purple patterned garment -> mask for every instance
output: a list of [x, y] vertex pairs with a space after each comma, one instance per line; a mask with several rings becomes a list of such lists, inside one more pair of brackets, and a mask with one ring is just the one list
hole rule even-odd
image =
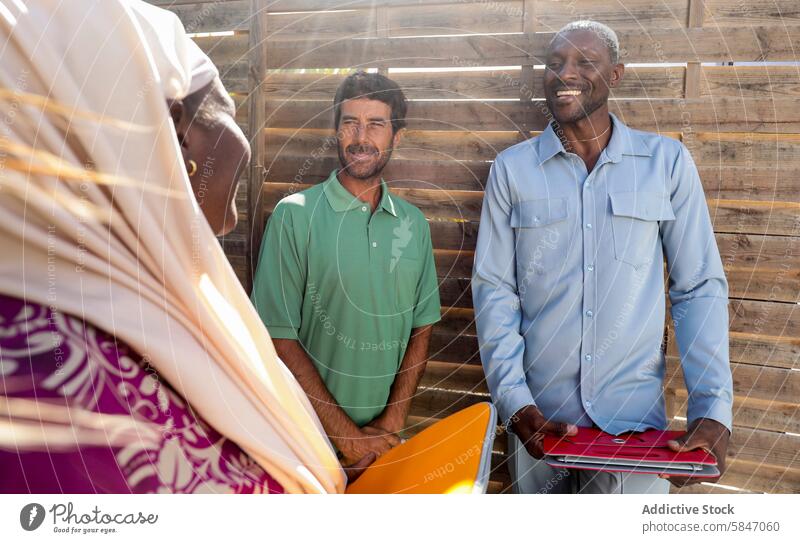
[[282, 487], [234, 443], [197, 418], [189, 405], [140, 356], [110, 335], [79, 319], [53, 311], [47, 307], [0, 294], [0, 396], [40, 400], [63, 406], [77, 406], [90, 411], [113, 415], [129, 415], [142, 430], [141, 437], [123, 446], [88, 446], [64, 452], [22, 452], [0, 449], [0, 493], [282, 493]]

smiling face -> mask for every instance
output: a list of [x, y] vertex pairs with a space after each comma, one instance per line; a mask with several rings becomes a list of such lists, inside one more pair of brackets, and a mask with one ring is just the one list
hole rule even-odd
[[399, 143], [400, 131], [393, 133], [391, 119], [392, 111], [390, 106], [382, 101], [365, 98], [357, 98], [342, 102], [339, 122], [338, 141], [338, 154], [342, 170], [354, 178], [364, 180], [373, 178], [379, 175], [389, 160], [394, 146]]
[[624, 72], [624, 65], [612, 63], [610, 52], [604, 42], [594, 33], [588, 30], [573, 30], [557, 36], [548, 49], [544, 74], [544, 87], [546, 102], [556, 121], [562, 125], [576, 122], [607, 106], [610, 89], [617, 86]]

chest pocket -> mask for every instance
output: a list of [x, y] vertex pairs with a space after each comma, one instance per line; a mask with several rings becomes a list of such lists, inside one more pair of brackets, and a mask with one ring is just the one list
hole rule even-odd
[[625, 262], [637, 268], [650, 264], [660, 249], [658, 242], [659, 221], [676, 220], [668, 195], [658, 193], [640, 192], [622, 192], [610, 194], [615, 257], [617, 260]]
[[551, 270], [560, 268], [556, 264], [562, 256], [559, 248], [567, 243], [568, 198], [551, 198], [518, 202], [513, 205], [510, 222], [516, 236], [517, 281], [521, 297], [530, 284], [541, 284], [537, 282]]
[[393, 279], [395, 283], [396, 301], [396, 308], [399, 313], [413, 312], [416, 304], [417, 294], [417, 287], [421, 273], [421, 263], [418, 259], [402, 256], [398, 258], [391, 258], [389, 264], [390, 272], [394, 275]]

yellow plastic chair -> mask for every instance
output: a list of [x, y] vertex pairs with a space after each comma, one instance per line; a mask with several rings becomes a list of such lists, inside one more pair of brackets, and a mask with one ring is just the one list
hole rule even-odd
[[404, 443], [392, 449], [378, 459], [354, 482], [347, 487], [346, 494], [424, 494], [485, 493], [488, 483], [496, 423], [496, 410], [491, 403], [483, 402], [460, 411], [432, 425]]

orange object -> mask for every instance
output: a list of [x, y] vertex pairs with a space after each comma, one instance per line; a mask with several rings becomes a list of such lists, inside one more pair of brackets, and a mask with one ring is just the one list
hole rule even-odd
[[401, 493], [422, 494], [485, 493], [490, 469], [492, 448], [495, 435], [496, 411], [492, 403], [484, 402], [460, 411], [436, 423], [380, 457], [354, 482], [347, 487], [346, 494], [384, 494]]

